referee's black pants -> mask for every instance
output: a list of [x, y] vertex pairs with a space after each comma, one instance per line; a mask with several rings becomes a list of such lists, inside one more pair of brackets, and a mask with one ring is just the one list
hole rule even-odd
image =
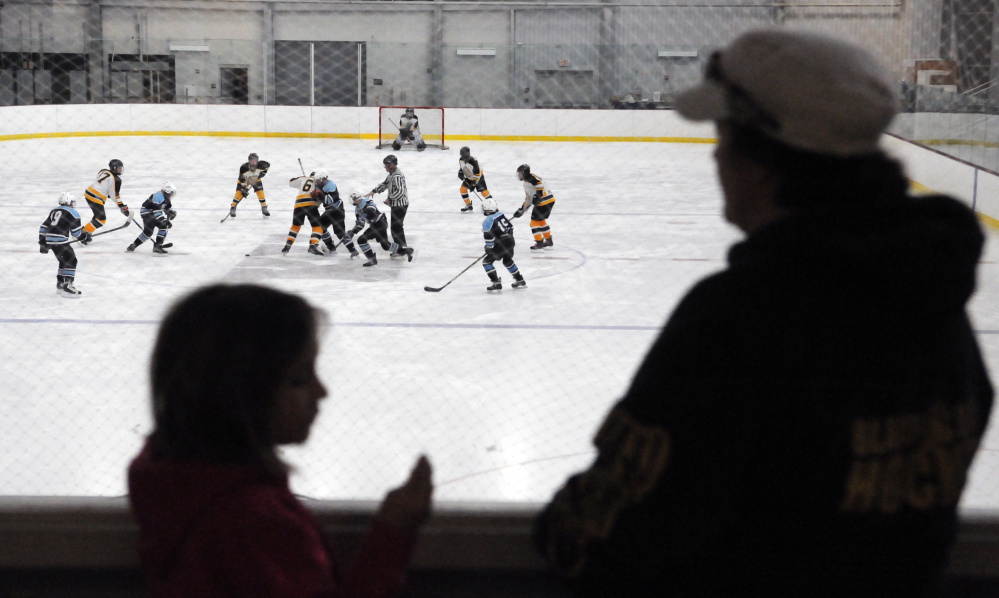
[[408, 210], [408, 205], [402, 206], [391, 206], [391, 227], [392, 241], [400, 247], [407, 247], [404, 229], [404, 222], [406, 214]]

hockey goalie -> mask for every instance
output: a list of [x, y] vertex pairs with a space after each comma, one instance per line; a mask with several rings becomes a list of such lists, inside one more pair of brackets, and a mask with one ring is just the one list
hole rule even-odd
[[398, 151], [402, 148], [403, 144], [413, 144], [419, 152], [427, 148], [419, 128], [419, 121], [413, 108], [406, 108], [405, 112], [400, 116], [398, 127], [398, 136], [392, 144], [393, 149]]

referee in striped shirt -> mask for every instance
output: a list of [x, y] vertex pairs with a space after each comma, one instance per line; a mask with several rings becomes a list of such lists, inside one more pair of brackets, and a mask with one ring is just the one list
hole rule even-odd
[[388, 198], [383, 202], [391, 207], [391, 225], [392, 242], [390, 257], [399, 257], [403, 255], [411, 255], [411, 251], [405, 251], [408, 247], [405, 237], [404, 222], [409, 203], [405, 178], [402, 172], [398, 167], [398, 160], [395, 155], [390, 154], [383, 159], [383, 164], [388, 174], [385, 180], [365, 196], [371, 197], [375, 194], [388, 190]]

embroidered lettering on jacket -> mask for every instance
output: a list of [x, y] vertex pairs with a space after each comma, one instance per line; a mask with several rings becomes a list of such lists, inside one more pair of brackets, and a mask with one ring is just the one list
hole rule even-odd
[[643, 500], [656, 485], [669, 459], [670, 441], [668, 433], [661, 428], [644, 424], [621, 410], [617, 409], [611, 412], [593, 441], [599, 451], [598, 460], [590, 469], [575, 477], [557, 493], [552, 501], [548, 548], [550, 562], [566, 577], [573, 577], [581, 571], [585, 563], [587, 545], [594, 540], [602, 540], [608, 537], [621, 511]]
[[846, 482], [840, 508], [843, 512], [892, 514], [904, 506], [918, 511], [956, 505], [965, 482], [965, 475], [978, 445], [978, 432], [981, 428], [980, 413], [972, 400], [956, 404], [934, 403], [927, 411], [882, 418], [866, 418], [853, 420], [851, 449], [853, 460]]

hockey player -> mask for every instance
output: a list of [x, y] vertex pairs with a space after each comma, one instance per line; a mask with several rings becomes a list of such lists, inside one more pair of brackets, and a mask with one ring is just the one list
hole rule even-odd
[[123, 161], [113, 158], [109, 163], [109, 167], [98, 172], [95, 182], [85, 190], [84, 196], [93, 213], [93, 218], [83, 229], [92, 234], [106, 223], [105, 205], [109, 199], [113, 199], [123, 215], [128, 216], [129, 212], [128, 206], [121, 201], [119, 196], [121, 184], [120, 176], [123, 172]]
[[517, 178], [523, 182], [526, 197], [524, 203], [514, 214], [514, 218], [519, 218], [529, 206], [533, 206], [531, 214], [530, 226], [536, 243], [529, 248], [532, 250], [541, 250], [547, 247], [553, 247], [550, 229], [546, 221], [552, 210], [555, 200], [554, 195], [546, 189], [542, 179], [531, 172], [529, 165], [523, 164], [517, 168]]
[[[369, 196], [363, 196], [358, 193], [352, 193], [350, 197], [355, 209], [356, 222], [354, 227], [348, 231], [342, 240], [343, 244], [348, 242], [367, 225], [367, 229], [357, 240], [360, 249], [369, 260], [362, 266], [369, 267], [377, 265], [377, 258], [367, 241], [372, 240], [377, 240], [383, 249], [390, 250], [393, 246], [388, 242], [387, 233], [387, 220], [382, 212], [377, 207]], [[410, 262], [413, 258], [413, 248], [404, 248], [401, 253], [407, 256]]]
[[167, 255], [166, 248], [173, 245], [164, 243], [169, 229], [172, 228], [172, 221], [176, 216], [176, 212], [172, 206], [172, 200], [177, 192], [176, 187], [171, 182], [165, 182], [160, 190], [150, 196], [143, 202], [140, 213], [143, 223], [143, 231], [125, 250], [132, 253], [140, 245], [151, 238], [158, 228], [152, 250], [153, 255]]
[[263, 217], [269, 217], [270, 213], [268, 209], [261, 179], [266, 175], [270, 165], [267, 161], [259, 160], [258, 154], [252, 152], [248, 157], [248, 161], [240, 167], [235, 194], [230, 210], [230, 217], [235, 217], [237, 204], [244, 198], [248, 197], [250, 188], [254, 189], [260, 204]]
[[322, 186], [328, 181], [328, 173], [323, 169], [317, 169], [312, 175], [297, 177], [290, 180], [289, 186], [299, 190], [294, 207], [292, 224], [287, 239], [286, 244], [282, 250], [282, 254], [288, 254], [304, 221], [308, 219], [312, 229], [308, 252], [317, 255], [324, 255], [319, 246], [323, 231], [318, 207]]
[[486, 256], [482, 263], [486, 273], [492, 282], [486, 291], [498, 291], [502, 289], [502, 284], [493, 264], [496, 260], [500, 260], [514, 278], [512, 287], [516, 289], [526, 288], [526, 283], [513, 259], [515, 244], [512, 225], [505, 215], [499, 211], [495, 199], [489, 197], [483, 199], [481, 203], [483, 213], [486, 217], [482, 225], [483, 233], [485, 240], [485, 250]]
[[401, 149], [403, 143], [411, 143], [415, 145], [418, 151], [423, 151], [426, 146], [419, 128], [419, 124], [418, 119], [413, 108], [406, 108], [404, 114], [400, 117], [398, 126], [399, 130], [398, 136], [392, 145], [393, 149], [397, 151]]
[[58, 208], [52, 209], [39, 228], [39, 241], [40, 253], [45, 254], [51, 249], [58, 261], [56, 293], [68, 298], [79, 298], [82, 293], [73, 286], [78, 261], [70, 242], [72, 237], [85, 244], [91, 240], [91, 233], [83, 229], [80, 217], [75, 208], [75, 198], [69, 193], [61, 193]]
[[473, 190], [478, 191], [483, 199], [487, 199], [492, 197], [486, 185], [484, 174], [475, 158], [471, 156], [469, 147], [465, 146], [460, 149], [458, 178], [462, 181], [459, 191], [463, 200], [465, 205], [460, 211], [471, 213], [474, 209], [472, 202], [469, 196], [469, 190]]
[[[346, 232], [345, 221], [345, 212], [342, 199], [339, 194], [339, 190], [333, 181], [327, 180], [320, 188], [320, 203], [323, 207], [324, 211], [320, 219], [323, 232], [322, 240], [329, 250], [329, 256], [335, 252], [334, 238], [340, 239], [344, 237]], [[353, 242], [349, 241], [345, 244], [352, 259], [360, 255]], [[333, 236], [329, 230], [331, 226], [333, 230]]]
[[390, 258], [400, 257], [406, 254], [411, 262], [413, 251], [407, 246], [404, 228], [404, 222], [408, 209], [408, 192], [404, 175], [397, 165], [398, 161], [395, 155], [388, 155], [383, 160], [383, 165], [388, 174], [385, 180], [364, 197], [371, 198], [375, 194], [388, 190], [388, 197], [383, 203], [391, 207], [391, 221], [392, 242]]

